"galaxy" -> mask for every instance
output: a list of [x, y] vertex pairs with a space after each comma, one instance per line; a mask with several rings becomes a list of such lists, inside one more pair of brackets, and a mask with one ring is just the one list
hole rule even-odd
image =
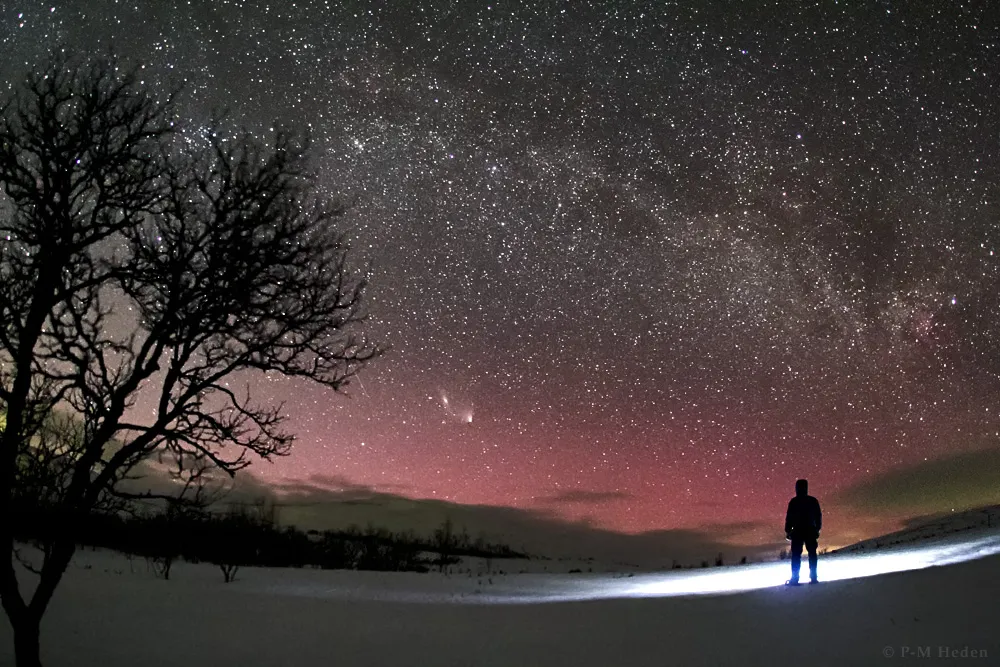
[[[795, 478], [805, 476], [821, 501], [907, 468], [1000, 448], [1000, 13], [988, 2], [667, 2], [557, 1], [297, 2], [6, 1], [0, 14], [0, 66], [5, 94], [28, 68], [54, 48], [83, 56], [113, 49], [159, 91], [181, 85], [185, 127], [197, 127], [223, 109], [225, 122], [265, 137], [277, 126], [308, 126], [324, 193], [351, 205], [343, 224], [370, 282], [368, 334], [391, 348], [349, 385], [344, 396], [277, 377], [252, 377], [255, 398], [283, 403], [297, 441], [289, 457], [253, 466], [252, 473], [271, 483], [327, 478], [412, 497], [522, 508], [552, 508], [568, 519], [624, 532], [760, 523], [756, 539], [774, 539]], [[860, 515], [830, 504], [823, 526], [842, 535]]]

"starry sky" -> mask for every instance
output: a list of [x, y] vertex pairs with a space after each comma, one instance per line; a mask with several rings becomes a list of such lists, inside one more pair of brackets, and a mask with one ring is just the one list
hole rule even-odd
[[[349, 399], [276, 377], [255, 380], [255, 396], [284, 402], [298, 441], [291, 456], [253, 471], [273, 483], [322, 478], [413, 497], [525, 508], [554, 507], [564, 517], [626, 532], [772, 521], [776, 533], [796, 476], [806, 476], [822, 501], [911, 466], [1000, 447], [1000, 104], [1000, 13], [986, 1], [657, 2], [429, 0], [425, 2], [9, 0], [0, 9], [0, 59], [4, 85], [56, 44], [83, 55], [112, 45], [159, 90], [182, 82], [186, 122], [197, 127], [215, 108], [228, 108], [228, 120], [265, 135], [276, 124], [308, 125], [316, 141], [315, 161], [325, 193], [354, 203], [346, 220], [358, 265], [370, 267], [370, 334], [393, 349], [349, 386]], [[861, 515], [832, 504], [825, 523], [837, 531]]]

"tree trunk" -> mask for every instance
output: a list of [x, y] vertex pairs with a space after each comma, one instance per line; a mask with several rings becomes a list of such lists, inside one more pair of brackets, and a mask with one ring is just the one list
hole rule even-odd
[[28, 613], [25, 618], [20, 619], [17, 623], [12, 623], [14, 635], [15, 661], [16, 667], [41, 667], [39, 635], [40, 627], [40, 619]]
[[42, 567], [41, 575], [30, 604], [25, 605], [19, 593], [12, 563], [5, 579], [1, 580], [4, 608], [7, 613], [14, 635], [15, 663], [16, 667], [41, 667], [40, 656], [40, 628], [41, 620], [56, 587], [66, 569], [75, 549], [74, 542], [64, 541], [56, 544], [47, 555]]

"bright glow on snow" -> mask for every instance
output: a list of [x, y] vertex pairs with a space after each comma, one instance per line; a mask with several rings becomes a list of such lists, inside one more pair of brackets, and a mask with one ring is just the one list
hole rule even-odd
[[[789, 561], [756, 564], [639, 574], [527, 574], [492, 576], [486, 586], [485, 577], [438, 578], [432, 575], [399, 575], [389, 578], [360, 576], [367, 573], [353, 573], [354, 578], [292, 585], [269, 585], [266, 590], [272, 593], [324, 598], [345, 598], [420, 603], [517, 604], [609, 599], [656, 597], [733, 593], [782, 586], [791, 573]], [[820, 556], [819, 577], [824, 583], [957, 563], [1000, 553], [1000, 534], [960, 542], [945, 540], [919, 546], [886, 548], [872, 553], [856, 553]], [[802, 576], [808, 581], [808, 562], [803, 553]]]
[[[951, 564], [1000, 553], [1000, 537], [992, 537], [956, 544], [941, 544], [910, 548], [902, 548], [872, 553], [855, 553], [820, 557], [818, 572], [821, 581], [836, 581], [925, 568], [938, 565]], [[736, 592], [765, 588], [780, 585], [790, 576], [790, 562], [783, 561], [746, 566], [671, 573], [660, 575], [644, 575], [630, 579], [631, 586], [620, 590], [620, 595], [611, 594], [603, 597], [649, 597]], [[804, 581], [808, 581], [808, 562], [804, 553], [801, 573]]]

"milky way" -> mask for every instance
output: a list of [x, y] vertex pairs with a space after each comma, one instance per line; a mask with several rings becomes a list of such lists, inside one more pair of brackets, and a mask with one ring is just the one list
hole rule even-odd
[[[271, 480], [328, 476], [421, 497], [556, 509], [618, 529], [635, 530], [754, 520], [780, 514], [796, 476], [809, 476], [817, 493], [827, 494], [901, 465], [998, 444], [1000, 189], [1000, 30], [990, 2], [922, 2], [721, 3], [523, 2], [113, 2], [6, 2], [0, 16], [0, 68], [8, 81], [54, 44], [85, 54], [112, 44], [126, 59], [146, 64], [150, 86], [182, 84], [188, 125], [204, 123], [213, 109], [228, 107], [228, 120], [264, 134], [277, 124], [308, 125], [316, 141], [316, 165], [327, 193], [354, 203], [347, 220], [359, 265], [370, 265], [370, 332], [393, 349], [350, 386], [348, 399], [277, 378], [256, 381], [257, 397], [284, 400], [299, 441], [291, 457], [255, 469]], [[579, 490], [604, 492], [605, 503], [563, 502]]]

